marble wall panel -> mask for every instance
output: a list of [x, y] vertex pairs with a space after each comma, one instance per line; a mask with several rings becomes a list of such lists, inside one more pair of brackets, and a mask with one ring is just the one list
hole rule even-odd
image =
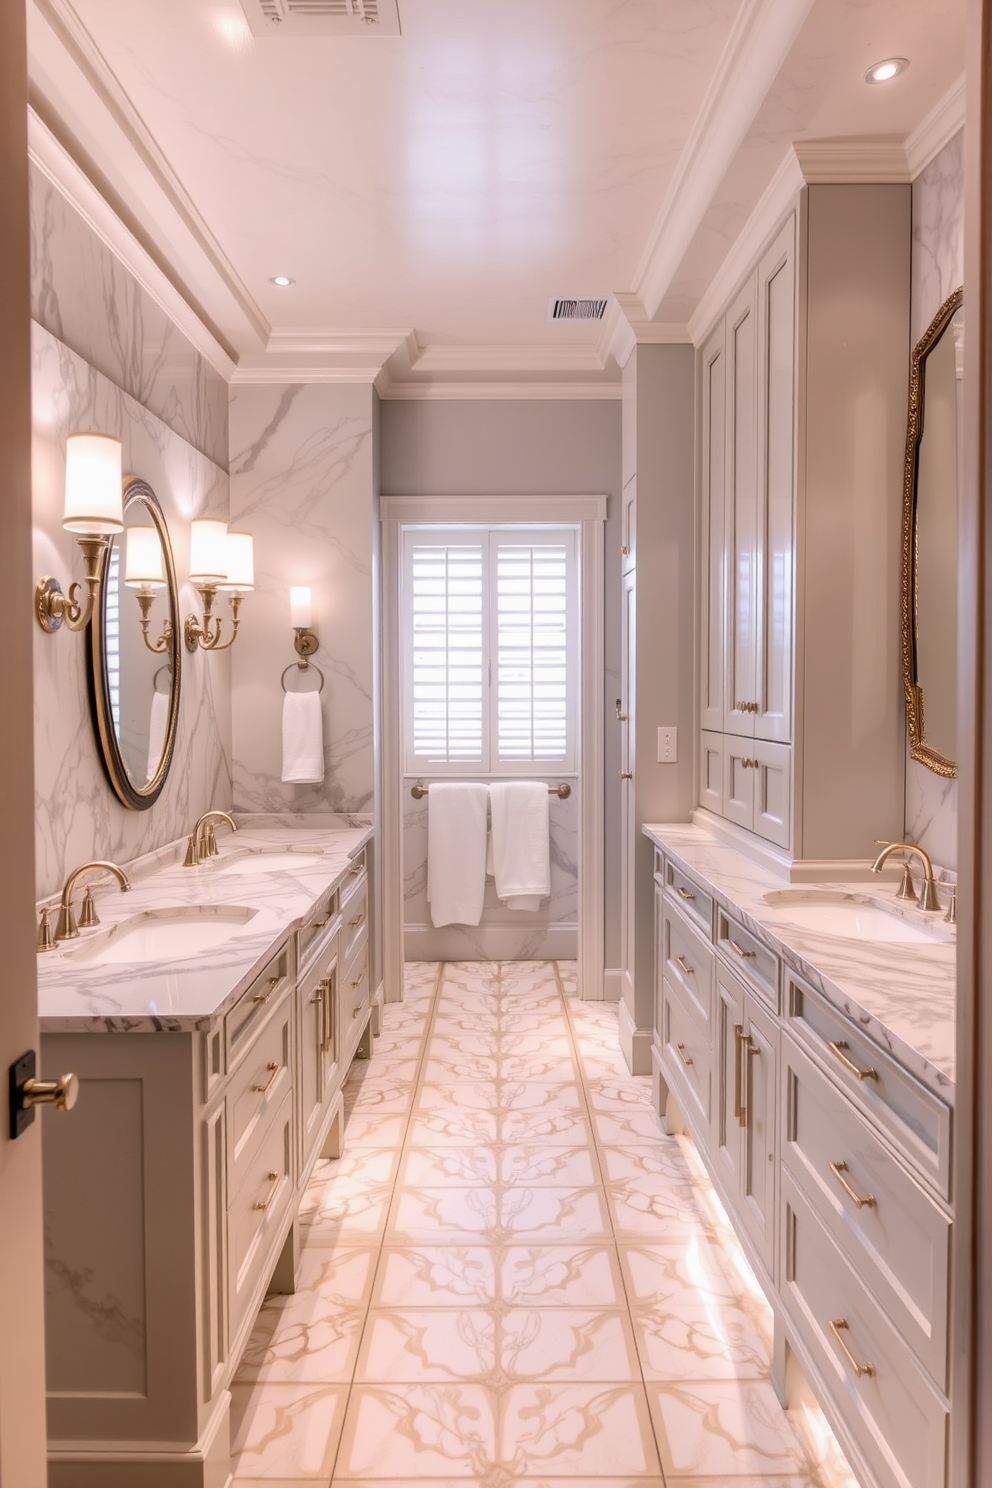
[[[239, 386], [233, 393], [230, 413], [232, 526], [255, 535], [255, 588], [233, 658], [233, 764], [235, 805], [238, 811], [368, 813], [373, 809], [373, 544], [376, 522], [373, 459], [373, 390], [366, 385]], [[325, 776], [319, 786], [282, 783], [282, 672], [296, 660], [287, 591], [293, 583], [310, 585], [319, 649], [312, 659], [324, 674], [323, 709]], [[285, 685], [300, 688], [313, 685], [316, 676], [303, 677], [293, 669]]]
[[[962, 131], [944, 147], [913, 184], [912, 296], [911, 321], [914, 344], [922, 336], [942, 302], [964, 281], [964, 176], [963, 163], [964, 137]], [[923, 846], [938, 865], [948, 869], [957, 869], [958, 782], [943, 779], [910, 758], [907, 747], [905, 830], [907, 838]]]
[[31, 293], [33, 318], [191, 445], [226, 470], [228, 458], [228, 388], [225, 382], [43, 173], [33, 164], [30, 169], [31, 238]]
[[[69, 869], [91, 858], [131, 859], [182, 836], [201, 812], [212, 807], [230, 808], [230, 654], [184, 656], [179, 727], [173, 769], [160, 799], [148, 811], [131, 811], [118, 802], [104, 776], [87, 700], [87, 637], [63, 630], [53, 637], [36, 628], [34, 635], [35, 704], [36, 880], [39, 899], [58, 890]], [[62, 527], [66, 435], [71, 431], [90, 430], [118, 435], [122, 439], [124, 471], [145, 478], [159, 498], [170, 529], [180, 583], [181, 615], [198, 608], [199, 597], [187, 581], [189, 520], [202, 514], [227, 519], [229, 496], [227, 473], [42, 326], [33, 325], [32, 354], [34, 559], [36, 575], [54, 574], [64, 586], [83, 572], [77, 546]]]

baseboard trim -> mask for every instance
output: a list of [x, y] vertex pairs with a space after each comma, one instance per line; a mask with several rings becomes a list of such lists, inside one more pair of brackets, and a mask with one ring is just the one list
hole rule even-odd
[[404, 932], [404, 957], [406, 961], [577, 960], [578, 928], [574, 921], [555, 924], [522, 925], [518, 924], [498, 924], [473, 927], [455, 925], [438, 928], [428, 925], [406, 925]]
[[618, 1025], [620, 1048], [632, 1075], [648, 1075], [652, 1073], [651, 1052], [653, 1040], [653, 1029], [640, 1029], [635, 1025], [625, 1002], [621, 1001], [619, 1006]]
[[603, 1000], [612, 1003], [620, 1003], [622, 998], [622, 970], [618, 968], [607, 968], [604, 972], [604, 983]]
[[48, 1452], [49, 1488], [224, 1488], [231, 1480], [230, 1435], [230, 1391], [224, 1390], [218, 1395], [210, 1418], [198, 1442], [192, 1446], [170, 1450], [162, 1443], [144, 1451], [127, 1442], [51, 1445]]

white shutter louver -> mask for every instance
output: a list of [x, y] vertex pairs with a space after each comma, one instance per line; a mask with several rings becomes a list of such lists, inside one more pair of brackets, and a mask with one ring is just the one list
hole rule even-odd
[[412, 723], [413, 751], [416, 758], [433, 763], [483, 764], [484, 697], [483, 678], [483, 550], [481, 545], [414, 545], [412, 552]]
[[496, 678], [497, 746], [499, 762], [564, 761], [568, 751], [568, 720], [567, 551], [563, 544], [532, 545], [496, 542]]

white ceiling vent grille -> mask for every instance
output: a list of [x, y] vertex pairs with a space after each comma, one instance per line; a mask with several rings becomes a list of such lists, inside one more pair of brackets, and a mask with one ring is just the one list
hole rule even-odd
[[568, 298], [553, 298], [549, 301], [548, 320], [602, 320], [608, 302], [608, 298], [588, 297], [580, 297]]
[[307, 37], [357, 35], [400, 35], [398, 0], [240, 0], [253, 35], [260, 38]]

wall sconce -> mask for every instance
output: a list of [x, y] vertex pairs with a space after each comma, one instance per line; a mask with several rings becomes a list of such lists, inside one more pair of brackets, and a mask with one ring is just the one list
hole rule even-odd
[[312, 617], [311, 589], [307, 586], [292, 586], [289, 591], [290, 597], [291, 623], [296, 635], [295, 647], [301, 659], [299, 665], [304, 668], [308, 663], [307, 659], [317, 651], [319, 643], [318, 639], [311, 629]]
[[[192, 652], [199, 647], [211, 651], [226, 649], [232, 645], [238, 632], [240, 604], [243, 594], [254, 589], [253, 558], [253, 539], [249, 534], [229, 533], [224, 522], [211, 519], [196, 519], [191, 524], [190, 553], [190, 578], [200, 593], [203, 604], [202, 624], [193, 614], [186, 618], [184, 630], [186, 646]], [[221, 620], [213, 616], [213, 607], [218, 591], [229, 593], [233, 634], [221, 644]]]
[[137, 591], [136, 596], [141, 612], [141, 627], [145, 645], [154, 653], [163, 653], [169, 649], [172, 636], [172, 622], [166, 617], [161, 637], [154, 645], [149, 639], [150, 613], [157, 591], [165, 587], [166, 580], [161, 542], [156, 528], [140, 526], [127, 528], [125, 538], [125, 566], [124, 585]]
[[72, 582], [66, 596], [55, 577], [44, 576], [38, 581], [35, 592], [35, 615], [45, 633], [54, 634], [64, 623], [71, 632], [83, 630], [92, 618], [100, 585], [100, 563], [111, 537], [123, 530], [121, 441], [113, 436], [97, 434], [71, 434], [67, 440], [63, 528], [75, 534], [83, 556], [87, 594], [84, 602], [79, 582]]

